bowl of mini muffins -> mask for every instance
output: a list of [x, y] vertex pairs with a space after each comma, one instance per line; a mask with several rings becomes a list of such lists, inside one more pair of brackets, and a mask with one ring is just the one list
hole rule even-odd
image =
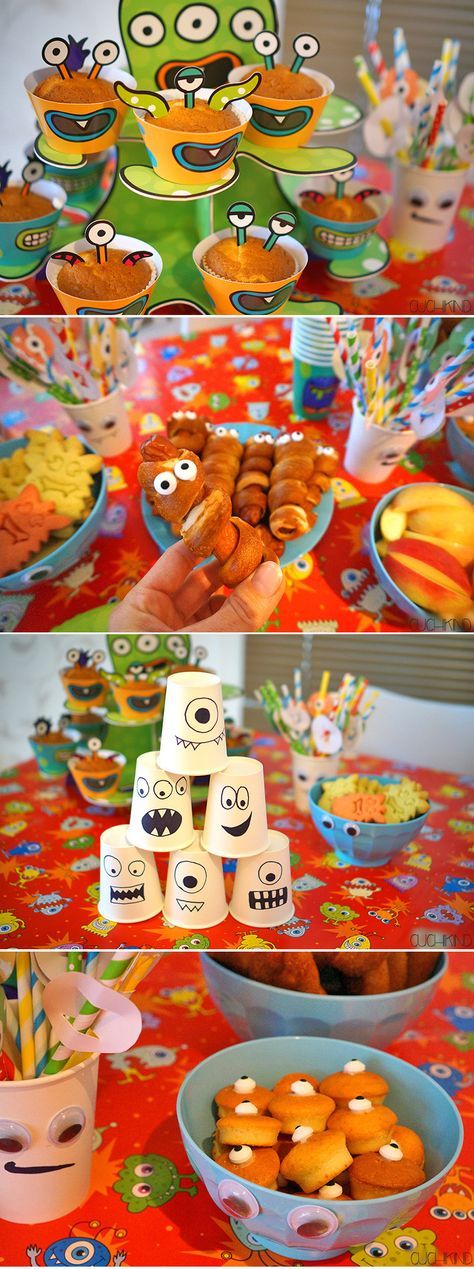
[[428, 795], [419, 783], [406, 777], [371, 777], [353, 773], [348, 775], [323, 778], [313, 785], [309, 793], [309, 803], [312, 820], [317, 830], [342, 862], [352, 865], [361, 865], [365, 868], [386, 864], [412, 840], [418, 836], [429, 815], [430, 804]]
[[252, 1237], [254, 1245], [299, 1261], [322, 1262], [379, 1236], [387, 1226], [409, 1222], [434, 1193], [457, 1159], [463, 1140], [462, 1122], [454, 1102], [438, 1084], [420, 1070], [394, 1056], [343, 1040], [287, 1035], [277, 1042], [271, 1037], [227, 1047], [195, 1066], [182, 1085], [177, 1102], [177, 1114], [185, 1151], [215, 1204], [227, 1215], [238, 1219]]
[[377, 1048], [385, 1048], [403, 1031], [414, 1024], [414, 1020], [429, 1004], [446, 969], [446, 955], [431, 951], [407, 952], [335, 951], [307, 952], [218, 952], [201, 956], [202, 968], [211, 997], [239, 1038], [245, 1040], [292, 1034], [319, 1036], [368, 1043]]

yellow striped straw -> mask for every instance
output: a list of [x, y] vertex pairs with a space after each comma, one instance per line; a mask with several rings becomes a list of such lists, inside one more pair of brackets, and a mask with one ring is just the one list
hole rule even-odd
[[369, 414], [373, 412], [375, 408], [375, 401], [377, 389], [377, 383], [378, 379], [377, 372], [377, 362], [373, 358], [366, 361], [365, 366], [367, 397], [367, 408]]
[[449, 38], [445, 38], [443, 42], [441, 54], [441, 88], [445, 86], [448, 76], [452, 55], [452, 40]]
[[16, 962], [19, 1024], [20, 1034], [22, 1073], [23, 1079], [34, 1078], [36, 1073], [34, 1035], [33, 1028], [33, 1007], [31, 985], [30, 956], [28, 952], [18, 952]]
[[377, 379], [377, 386], [374, 407], [375, 420], [378, 426], [383, 426], [385, 415], [385, 400], [384, 381], [383, 377], [379, 372]]

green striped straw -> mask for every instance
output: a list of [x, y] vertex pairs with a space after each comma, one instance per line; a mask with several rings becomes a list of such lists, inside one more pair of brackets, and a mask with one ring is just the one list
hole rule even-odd
[[32, 966], [31, 978], [33, 1010], [33, 1027], [35, 1058], [36, 1078], [42, 1073], [47, 1060], [50, 1030], [49, 1023], [43, 1008], [43, 985]]
[[[99, 977], [100, 982], [117, 983], [135, 959], [136, 953], [125, 952], [124, 950], [117, 950], [112, 955], [110, 960]], [[71, 1050], [58, 1042], [48, 1054], [46, 1063], [41, 1075], [53, 1075], [63, 1070], [71, 1058]], [[80, 1010], [78, 1016], [70, 1021], [78, 1031], [85, 1032], [91, 1027], [99, 1015], [101, 1011], [89, 1001], [85, 1001]]]
[[364, 411], [366, 406], [362, 385], [361, 351], [358, 334], [354, 324], [350, 321], [346, 333], [346, 341], [351, 369], [357, 395], [358, 396], [362, 411]]
[[423, 361], [426, 355], [430, 341], [431, 336], [430, 327], [430, 322], [428, 321], [421, 326], [419, 335], [408, 370], [405, 387], [396, 413], [401, 413], [407, 406], [411, 399], [413, 388]]

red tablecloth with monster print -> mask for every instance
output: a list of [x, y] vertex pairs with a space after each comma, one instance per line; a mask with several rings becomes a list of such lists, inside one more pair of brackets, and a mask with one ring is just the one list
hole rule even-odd
[[[42, 781], [33, 761], [0, 776], [0, 946], [148, 946], [161, 948], [252, 947], [358, 947], [387, 948], [434, 946], [472, 948], [474, 939], [474, 779], [416, 767], [407, 772], [424, 785], [431, 798], [431, 814], [421, 833], [386, 866], [368, 869], [341, 866], [308, 818], [295, 812], [288, 751], [279, 738], [260, 736], [252, 752], [264, 762], [269, 823], [290, 836], [295, 914], [288, 923], [263, 930], [238, 925], [232, 916], [208, 931], [194, 933], [168, 925], [160, 915], [138, 925], [113, 924], [97, 914], [100, 832], [110, 824], [125, 820], [127, 814], [85, 804], [70, 783]], [[406, 766], [361, 756], [346, 764], [347, 769], [391, 774], [407, 770]], [[235, 863], [225, 860], [226, 888], [230, 896]], [[166, 879], [167, 856], [156, 856], [163, 887]], [[195, 808], [195, 826], [202, 827], [204, 805]]]
[[[295, 422], [292, 404], [292, 361], [289, 349], [290, 323], [282, 318], [250, 324], [241, 322], [220, 331], [201, 333], [189, 340], [173, 336], [147, 342], [140, 351], [138, 379], [126, 396], [136, 445], [108, 466], [109, 504], [98, 536], [78, 565], [56, 579], [20, 593], [0, 595], [0, 630], [48, 630], [67, 621], [83, 631], [93, 628], [87, 610], [121, 599], [153, 563], [158, 551], [143, 522], [136, 473], [139, 441], [144, 435], [163, 428], [170, 413], [181, 406], [206, 412], [215, 424], [244, 422], [288, 428]], [[331, 524], [318, 546], [285, 569], [286, 593], [269, 621], [269, 630], [336, 631], [411, 630], [408, 618], [392, 604], [376, 579], [368, 554], [368, 527], [374, 506], [387, 489], [414, 480], [453, 481], [446, 441], [439, 436], [419, 444], [382, 486], [375, 487], [348, 480], [340, 464], [333, 486], [336, 506]], [[24, 431], [26, 426], [65, 423], [64, 412], [45, 394], [38, 400], [28, 397], [15, 386], [0, 380], [0, 415], [9, 435]], [[305, 424], [309, 432], [335, 447], [343, 458], [350, 411], [350, 394], [341, 391], [327, 420], [321, 425]]]
[[[242, 1226], [215, 1207], [185, 1156], [175, 1115], [175, 1099], [185, 1074], [210, 1053], [236, 1042], [236, 1037], [207, 995], [197, 955], [165, 956], [144, 982], [135, 997], [143, 1015], [143, 1030], [138, 1043], [129, 1053], [101, 1058], [91, 1190], [83, 1206], [63, 1219], [35, 1226], [2, 1224], [1, 1256], [8, 1265], [165, 1265], [178, 1266], [295, 1264], [266, 1251], [253, 1248]], [[367, 1266], [468, 1265], [472, 1264], [474, 1110], [473, 1075], [469, 1073], [474, 1024], [474, 978], [470, 956], [461, 953], [449, 956], [448, 967], [428, 1010], [391, 1047], [391, 1052], [428, 1072], [454, 1098], [464, 1122], [465, 1140], [457, 1165], [409, 1226], [396, 1228], [330, 1262], [334, 1265]], [[134, 1200], [135, 1167], [152, 1167], [150, 1199]], [[26, 1205], [28, 1185], [23, 1181]]]

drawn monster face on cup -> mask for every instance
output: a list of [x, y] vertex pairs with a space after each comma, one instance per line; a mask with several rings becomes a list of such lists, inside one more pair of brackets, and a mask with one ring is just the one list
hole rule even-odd
[[100, 888], [99, 907], [100, 914], [110, 920], [118, 922], [138, 922], [154, 915], [162, 909], [162, 899], [160, 885], [153, 856], [143, 852], [136, 846], [128, 842], [126, 833], [127, 825], [116, 825], [112, 828], [104, 831], [101, 836]]
[[224, 713], [223, 709], [221, 683], [217, 676], [203, 672], [174, 673], [168, 681], [165, 702], [160, 754], [160, 763], [165, 769], [184, 774], [209, 774], [223, 769], [227, 762]]
[[157, 765], [157, 752], [151, 751], [138, 757], [137, 761], [129, 829], [127, 829], [127, 840], [146, 851], [167, 852], [190, 845], [194, 836], [190, 787], [190, 779], [184, 775], [171, 774]]
[[213, 854], [230, 857], [252, 855], [263, 850], [268, 839], [263, 765], [254, 759], [245, 757], [232, 757], [224, 770], [211, 776], [202, 841], [206, 850]]
[[262, 853], [254, 855], [250, 858], [238, 860], [232, 897], [230, 905], [230, 912], [239, 923], [261, 927], [274, 926], [290, 919], [294, 913], [292, 894], [289, 842], [285, 835], [274, 830], [270, 830], [268, 836], [268, 846]]
[[193, 845], [182, 851], [173, 851], [170, 855], [167, 880], [164, 913], [166, 919], [173, 925], [188, 929], [198, 929], [210, 927], [221, 922], [228, 913], [221, 860], [209, 855], [201, 846], [197, 833]]

